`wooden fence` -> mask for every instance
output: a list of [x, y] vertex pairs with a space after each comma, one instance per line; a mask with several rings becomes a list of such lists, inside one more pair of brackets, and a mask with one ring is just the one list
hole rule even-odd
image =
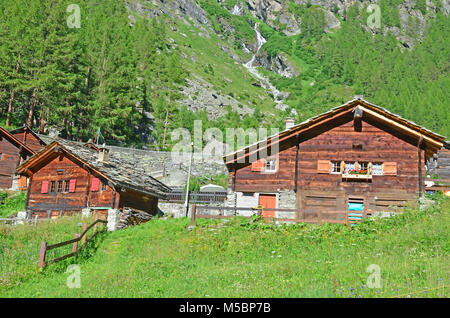
[[[360, 223], [370, 214], [365, 210], [360, 212], [354, 211], [322, 211], [318, 213], [300, 213], [295, 209], [267, 208], [267, 209], [260, 206], [252, 208], [248, 207], [226, 207], [220, 206], [220, 207], [197, 205], [192, 205], [191, 220], [191, 225], [194, 225], [196, 218], [213, 219], [224, 219], [239, 216], [239, 212], [253, 212], [253, 215], [262, 216], [264, 211], [285, 212], [294, 212], [296, 216], [303, 215], [300, 218], [282, 218], [270, 217], [264, 218], [268, 221], [274, 221], [283, 222], [320, 224], [324, 223], [341, 224], [347, 224], [351, 225]], [[219, 212], [219, 215], [202, 214], [201, 210], [215, 210]], [[225, 211], [230, 211], [235, 212], [231, 215], [225, 215]], [[250, 219], [253, 216], [243, 216]]]
[[0, 222], [2, 222], [16, 224], [20, 222], [29, 223], [34, 223], [35, 228], [39, 222], [44, 221], [50, 221], [53, 219], [47, 218], [39, 218], [38, 214], [37, 216], [36, 214], [35, 218], [30, 219], [28, 218], [0, 218]]
[[[107, 224], [107, 221], [99, 219], [96, 213], [94, 222], [88, 226], [87, 223], [83, 224], [83, 231], [80, 235], [77, 233], [74, 234], [74, 239], [58, 243], [51, 245], [47, 245], [47, 242], [42, 242], [40, 251], [38, 267], [42, 268], [50, 264], [55, 263], [76, 255], [82, 248], [98, 234], [105, 230], [104, 226], [102, 231], [97, 231], [97, 227], [98, 223]], [[73, 244], [71, 253], [61, 256], [51, 260], [46, 260], [47, 251], [51, 250], [68, 245]], [[87, 239], [87, 232], [93, 228], [95, 232]], [[81, 240], [81, 245], [79, 246], [78, 244]]]
[[[224, 202], [227, 197], [227, 192], [221, 191], [219, 192], [196, 192], [198, 193], [190, 192], [189, 195], [189, 202], [194, 203], [209, 203]], [[186, 194], [183, 190], [175, 190], [167, 195], [167, 202], [185, 202]]]

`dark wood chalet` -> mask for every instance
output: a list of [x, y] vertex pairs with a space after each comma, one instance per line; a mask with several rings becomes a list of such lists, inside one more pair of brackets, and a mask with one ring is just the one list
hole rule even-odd
[[[425, 161], [442, 148], [445, 138], [366, 101], [358, 97], [345, 104], [297, 125], [292, 126], [278, 134], [224, 157], [229, 173], [230, 188], [235, 192], [235, 206], [254, 207], [260, 204], [266, 208], [292, 209], [296, 212], [290, 218], [315, 218], [320, 212], [343, 211], [344, 216], [348, 211], [394, 211], [393, 207], [403, 207], [407, 201], [415, 200], [424, 189]], [[284, 217], [268, 211], [263, 216], [270, 217]]]
[[38, 152], [46, 146], [46, 144], [33, 130], [26, 126], [10, 131], [10, 134], [17, 138], [18, 139], [23, 143], [33, 150], [34, 152]]
[[10, 189], [17, 190], [21, 188], [26, 188], [26, 178], [19, 178], [14, 175], [17, 167], [28, 158], [35, 154], [35, 150], [29, 145], [28, 145], [19, 138], [13, 134], [0, 127], [0, 189]]
[[101, 148], [97, 151], [91, 147], [82, 144], [61, 139], [57, 139], [51, 143], [40, 152], [21, 165], [18, 169], [18, 174], [29, 176], [29, 182], [26, 201], [26, 208], [29, 217], [39, 216], [46, 218], [55, 218], [61, 215], [69, 215], [80, 212], [85, 208], [97, 209], [105, 213], [109, 209], [121, 209], [125, 207], [156, 214], [158, 207], [158, 199], [164, 199], [171, 189], [132, 163], [122, 161], [115, 157], [105, 148]]

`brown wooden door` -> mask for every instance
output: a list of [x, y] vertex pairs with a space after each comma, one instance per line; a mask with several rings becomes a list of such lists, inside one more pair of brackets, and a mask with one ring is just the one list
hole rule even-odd
[[266, 211], [264, 210], [268, 208], [275, 209], [276, 207], [276, 195], [272, 194], [260, 194], [259, 197], [259, 205], [263, 206], [264, 208], [262, 215], [262, 217], [271, 218], [275, 217], [275, 211]]

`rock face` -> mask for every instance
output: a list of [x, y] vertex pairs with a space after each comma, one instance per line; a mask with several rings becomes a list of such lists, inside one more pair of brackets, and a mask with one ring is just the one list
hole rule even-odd
[[127, 8], [149, 18], [166, 14], [174, 18], [183, 19], [187, 18], [201, 24], [209, 26], [209, 21], [206, 12], [202, 9], [199, 6], [194, 0], [152, 0], [146, 2], [144, 6], [144, 1], [126, 1]]
[[226, 114], [228, 106], [233, 110], [237, 112], [242, 116], [246, 114], [252, 115], [254, 111], [246, 105], [240, 104], [237, 100], [230, 96], [224, 96], [213, 89], [212, 85], [201, 78], [196, 76], [194, 79], [186, 79], [186, 86], [182, 88], [182, 93], [186, 96], [180, 102], [194, 111], [198, 111], [205, 110], [207, 113], [210, 119], [214, 120]]
[[265, 52], [261, 52], [261, 53], [257, 55], [256, 60], [261, 66], [278, 74], [285, 77], [290, 78], [296, 77], [300, 74], [288, 60], [284, 54], [280, 54], [276, 56], [269, 55]]

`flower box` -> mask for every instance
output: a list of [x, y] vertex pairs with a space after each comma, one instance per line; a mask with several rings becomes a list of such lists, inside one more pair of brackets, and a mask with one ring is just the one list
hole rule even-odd
[[355, 179], [370, 180], [372, 179], [372, 175], [366, 174], [356, 174], [344, 173], [346, 174], [342, 174], [342, 178], [345, 179]]

